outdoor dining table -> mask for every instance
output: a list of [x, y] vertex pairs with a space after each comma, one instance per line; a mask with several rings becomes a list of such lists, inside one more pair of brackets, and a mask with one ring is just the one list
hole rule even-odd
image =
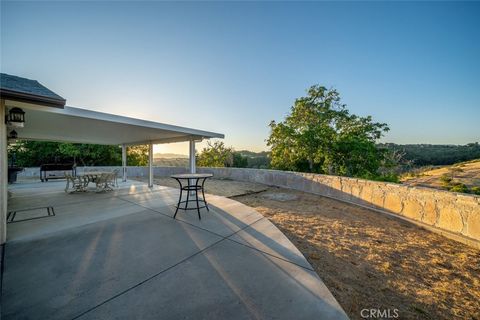
[[103, 174], [109, 174], [112, 172], [105, 172], [107, 171], [101, 172], [103, 171], [100, 171], [96, 172], [87, 172], [83, 174], [77, 175], [78, 176], [82, 176], [87, 178], [89, 182], [95, 182], [97, 178], [101, 176]]
[[[179, 209], [186, 210], [197, 210], [199, 219], [201, 220], [200, 209], [205, 208], [209, 211], [208, 203], [205, 198], [204, 187], [205, 181], [209, 178], [213, 177], [213, 174], [204, 174], [191, 173], [187, 174], [180, 174], [172, 175], [171, 178], [175, 179], [179, 183], [180, 187], [180, 193], [178, 202], [175, 213], [173, 218], [175, 219]], [[182, 201], [182, 197], [183, 191], [187, 191], [187, 199]], [[194, 207], [188, 207], [189, 202], [196, 204]], [[199, 199], [198, 192], [202, 192], [202, 199]], [[194, 198], [190, 199], [190, 194], [192, 191], [194, 194]], [[200, 206], [200, 202], [204, 204]], [[180, 205], [184, 204], [184, 206]]]
[[78, 174], [74, 176], [66, 174], [67, 183], [65, 188], [65, 192], [69, 192], [69, 187], [71, 183], [72, 185], [73, 192], [82, 192], [86, 191], [89, 183], [96, 183], [97, 192], [104, 191], [111, 191], [113, 186], [118, 186], [116, 178], [117, 172], [115, 171], [111, 172], [99, 171], [94, 172], [86, 172], [82, 174]]

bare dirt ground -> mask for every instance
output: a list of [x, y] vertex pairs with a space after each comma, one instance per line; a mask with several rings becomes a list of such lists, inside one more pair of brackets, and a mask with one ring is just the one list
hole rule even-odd
[[[453, 177], [454, 181], [462, 183], [469, 187], [480, 186], [480, 160], [470, 162], [460, 163], [455, 165], [438, 168], [421, 172], [418, 177], [406, 177], [402, 179], [402, 184], [417, 186], [425, 186], [439, 189], [443, 189], [442, 183], [440, 178], [444, 175], [448, 175], [449, 177]], [[452, 175], [452, 169], [454, 169], [453, 176]]]
[[[254, 208], [273, 222], [296, 246], [303, 253], [351, 319], [361, 319], [361, 309], [398, 309], [399, 319], [480, 319], [480, 251], [402, 221], [377, 212], [323, 197], [295, 191], [233, 181], [213, 179], [207, 183], [208, 192], [230, 197]], [[173, 186], [168, 179], [155, 179], [160, 184]]]

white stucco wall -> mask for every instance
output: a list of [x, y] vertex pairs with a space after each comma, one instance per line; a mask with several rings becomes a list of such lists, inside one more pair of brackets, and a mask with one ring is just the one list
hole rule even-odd
[[5, 112], [5, 104], [3, 99], [0, 102], [0, 163], [0, 244], [5, 243], [6, 239], [6, 226], [7, 204], [7, 190], [8, 168], [7, 143], [7, 128], [5, 124], [4, 118]]

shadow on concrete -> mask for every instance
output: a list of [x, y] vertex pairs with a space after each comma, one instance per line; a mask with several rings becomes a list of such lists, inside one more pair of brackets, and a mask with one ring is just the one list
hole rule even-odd
[[[132, 212], [102, 220], [44, 233], [33, 238], [9, 242], [5, 245], [5, 253], [2, 295], [2, 316], [6, 319], [24, 318], [33, 319], [72, 319], [127, 318], [176, 319], [180, 317], [192, 317], [218, 319], [242, 319], [247, 318], [310, 319], [319, 316], [324, 319], [346, 319], [345, 314], [323, 283], [313, 271], [272, 254], [227, 238], [242, 231], [263, 218], [253, 210], [235, 201], [226, 199], [224, 205], [213, 205], [203, 222], [220, 220], [216, 225], [203, 226], [194, 221], [172, 219], [168, 212], [161, 214], [141, 206]], [[249, 232], [259, 241], [268, 242], [263, 247], [285, 252], [293, 248], [283, 243], [272, 240], [266, 235], [254, 230]], [[131, 207], [136, 200], [140, 203], [154, 201], [155, 196], [167, 195], [168, 189], [137, 199], [131, 199], [123, 205]], [[92, 200], [85, 196], [83, 203], [65, 201], [58, 206], [66, 209], [84, 204], [87, 211]], [[104, 201], [106, 211], [119, 209], [108, 205], [110, 198], [94, 200]], [[219, 232], [214, 228], [225, 224], [227, 232]], [[38, 201], [52, 201], [51, 196]], [[112, 198], [121, 199], [119, 193]]]

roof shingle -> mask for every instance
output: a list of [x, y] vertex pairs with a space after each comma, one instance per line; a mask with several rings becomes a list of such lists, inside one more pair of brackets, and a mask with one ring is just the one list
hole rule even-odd
[[62, 107], [65, 105], [65, 99], [60, 96], [47, 88], [41, 84], [37, 81], [3, 73], [0, 73], [0, 88], [2, 97], [17, 94], [21, 97], [34, 100], [35, 99], [43, 100], [42, 99], [48, 100], [54, 104], [57, 103]]

